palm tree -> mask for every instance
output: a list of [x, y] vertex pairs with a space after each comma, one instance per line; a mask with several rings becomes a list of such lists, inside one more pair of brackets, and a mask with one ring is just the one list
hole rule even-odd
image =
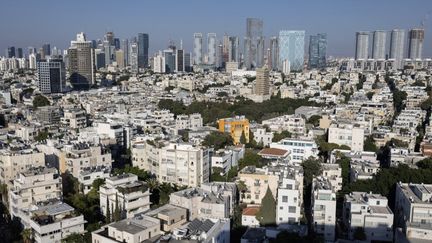
[[31, 243], [32, 241], [32, 233], [33, 235], [32, 229], [28, 228], [26, 229], [24, 229], [21, 233], [22, 239], [23, 237], [23, 242], [26, 243]]
[[156, 178], [148, 178], [146, 182], [148, 187], [150, 190], [150, 192], [152, 192], [157, 189], [160, 189], [160, 185]]

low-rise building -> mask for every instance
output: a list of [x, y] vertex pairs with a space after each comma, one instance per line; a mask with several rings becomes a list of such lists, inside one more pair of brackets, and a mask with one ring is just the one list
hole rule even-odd
[[419, 184], [397, 183], [396, 187], [395, 216], [396, 218], [395, 223], [397, 227], [401, 227], [403, 232], [408, 240], [413, 241], [417, 240], [422, 241], [420, 240], [426, 241], [431, 239], [432, 235], [432, 184]]
[[258, 227], [261, 225], [256, 217], [256, 216], [260, 209], [261, 208], [254, 206], [256, 207], [247, 207], [243, 209], [242, 214], [242, 220], [241, 222], [242, 226], [251, 227]]
[[278, 225], [283, 224], [292, 224], [299, 223], [303, 213], [303, 168], [299, 166], [297, 167], [289, 167], [285, 168], [282, 174], [282, 178], [280, 179], [278, 188], [277, 193], [276, 222]]
[[0, 183], [7, 183], [15, 178], [20, 173], [25, 171], [32, 167], [36, 167], [45, 166], [45, 157], [43, 153], [36, 149], [28, 145], [24, 144], [9, 144], [9, 146], [5, 148], [0, 150]]
[[78, 177], [78, 181], [82, 186], [82, 190], [84, 194], [87, 194], [92, 188], [93, 182], [97, 179], [103, 179], [103, 180], [110, 177], [111, 173], [111, 167], [99, 166], [94, 166], [96, 167], [91, 167], [83, 168], [80, 173]]
[[62, 198], [62, 180], [56, 168], [37, 167], [33, 167], [23, 172], [20, 172], [17, 178], [13, 180], [13, 184], [9, 190], [9, 211], [12, 217], [23, 218], [24, 214], [28, 214], [32, 206], [45, 201]]
[[317, 144], [313, 140], [309, 139], [286, 138], [276, 143], [271, 143], [269, 148], [274, 148], [281, 149], [289, 151], [289, 155], [288, 159], [294, 163], [300, 163], [307, 159], [311, 157], [313, 158], [317, 158], [319, 152]]
[[349, 231], [348, 234], [350, 239], [354, 240], [354, 235], [357, 230], [362, 230], [365, 234], [367, 242], [376, 241], [382, 241], [389, 242], [393, 241], [393, 222], [394, 218], [393, 213], [389, 207], [387, 198], [379, 194], [375, 194], [362, 192], [353, 192], [345, 196], [343, 211], [343, 222]]
[[346, 145], [354, 151], [363, 151], [364, 141], [364, 129], [358, 126], [350, 124], [332, 124], [329, 129], [328, 136], [328, 143], [334, 143], [340, 145]]
[[336, 218], [336, 194], [330, 183], [327, 179], [322, 177], [318, 177], [313, 179], [312, 186], [312, 200], [311, 204], [312, 214], [312, 225], [316, 233], [323, 235], [325, 240], [332, 242], [335, 240]]
[[56, 243], [61, 242], [61, 240], [74, 233], [81, 234], [85, 233], [84, 226], [86, 222], [83, 216], [77, 213], [73, 207], [61, 201], [55, 201], [36, 206], [36, 209], [31, 211], [31, 215], [28, 225], [32, 229], [34, 241], [37, 243]]
[[123, 174], [107, 178], [104, 185], [100, 186], [99, 190], [100, 198], [100, 209], [105, 217], [109, 209], [111, 216], [117, 207], [119, 210], [122, 218], [132, 218], [134, 215], [145, 212], [150, 209], [150, 192], [146, 183], [138, 180], [138, 176], [131, 174]]
[[268, 168], [257, 168], [253, 166], [247, 166], [240, 171], [238, 175], [239, 181], [245, 185], [246, 191], [241, 192], [240, 199], [243, 203], [254, 204], [261, 204], [261, 201], [265, 195], [268, 187], [272, 193], [273, 197], [276, 199], [278, 183], [279, 181], [279, 175], [273, 173], [268, 170]]
[[92, 232], [92, 242], [95, 243], [139, 243], [159, 237], [161, 235], [160, 228], [160, 221], [159, 219], [141, 214], [134, 216], [134, 217], [115, 222], [108, 225], [104, 226], [100, 229]]

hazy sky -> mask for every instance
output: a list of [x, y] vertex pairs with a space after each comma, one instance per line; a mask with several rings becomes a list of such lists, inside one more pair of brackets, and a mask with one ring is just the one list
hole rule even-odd
[[[328, 34], [328, 55], [341, 56], [354, 56], [355, 32], [362, 30], [390, 30], [394, 28], [408, 29], [419, 25], [428, 12], [432, 11], [432, 0], [259, 0], [116, 0], [27, 0], [2, 0], [0, 11], [0, 56], [4, 56], [4, 51], [7, 46], [26, 47], [30, 46], [39, 47], [46, 42], [63, 49], [69, 46], [70, 40], [75, 38], [77, 32], [86, 32], [88, 39], [102, 39], [105, 32], [110, 29], [118, 38], [130, 38], [139, 32], [150, 33], [150, 52], [152, 53], [167, 46], [170, 38], [178, 44], [182, 38], [186, 50], [191, 51], [193, 32], [216, 32], [220, 40], [224, 32], [231, 35], [245, 36], [246, 17], [255, 17], [264, 19], [264, 33], [266, 37], [277, 35], [280, 29], [295, 30], [306, 30], [306, 35], [324, 32]], [[432, 15], [425, 23], [424, 56], [432, 57]]]

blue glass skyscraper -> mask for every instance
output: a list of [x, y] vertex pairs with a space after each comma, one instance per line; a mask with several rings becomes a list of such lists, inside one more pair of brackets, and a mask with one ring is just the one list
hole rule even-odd
[[319, 34], [310, 36], [309, 49], [309, 62], [308, 64], [309, 68], [325, 68], [326, 66], [326, 58], [327, 38], [327, 34], [323, 33], [319, 33]]
[[139, 33], [138, 36], [138, 67], [141, 68], [146, 68], [148, 65], [148, 61], [149, 41], [149, 35], [145, 33]]
[[289, 61], [289, 66], [291, 71], [300, 71], [303, 69], [304, 61], [304, 47], [305, 31], [291, 31], [283, 30], [279, 32], [279, 69], [282, 70], [282, 67], [285, 61]]

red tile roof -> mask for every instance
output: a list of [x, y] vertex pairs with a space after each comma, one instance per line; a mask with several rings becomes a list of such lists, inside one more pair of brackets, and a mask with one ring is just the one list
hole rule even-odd
[[286, 156], [288, 152], [289, 151], [281, 149], [273, 148], [263, 148], [258, 154], [266, 156], [266, 155], [271, 156]]
[[250, 216], [254, 216], [258, 213], [259, 209], [259, 207], [248, 207], [244, 209], [243, 210], [242, 215]]

